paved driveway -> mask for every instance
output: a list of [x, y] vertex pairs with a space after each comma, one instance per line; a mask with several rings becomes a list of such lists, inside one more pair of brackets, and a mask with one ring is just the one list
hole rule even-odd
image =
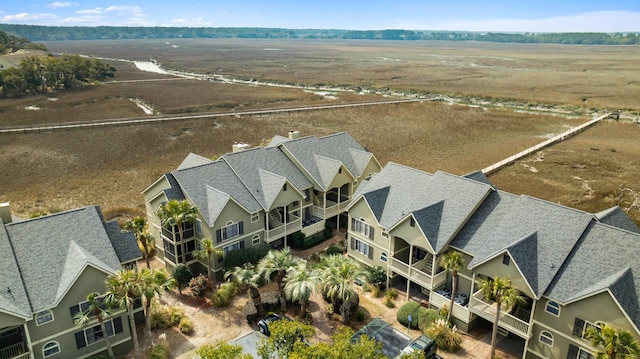
[[260, 333], [256, 331], [252, 331], [239, 336], [228, 343], [233, 344], [238, 344], [242, 346], [244, 353], [250, 354], [255, 358], [260, 358], [257, 352], [257, 347], [262, 338], [267, 338]]

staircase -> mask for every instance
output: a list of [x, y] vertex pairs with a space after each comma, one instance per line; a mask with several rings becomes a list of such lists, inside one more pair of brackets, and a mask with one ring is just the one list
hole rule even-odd
[[276, 209], [269, 211], [269, 223], [271, 228], [276, 228], [282, 225], [283, 225], [282, 217], [281, 216], [280, 212]]

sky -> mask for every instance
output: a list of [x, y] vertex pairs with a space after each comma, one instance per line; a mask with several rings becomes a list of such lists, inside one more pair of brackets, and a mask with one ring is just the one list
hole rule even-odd
[[192, 0], [182, 1], [152, 0], [98, 0], [80, 1], [50, 0], [3, 0], [0, 4], [0, 23], [59, 26], [177, 26], [200, 27], [256, 27], [308, 29], [378, 30], [383, 29], [473, 31], [512, 32], [640, 32], [640, 0], [533, 0], [527, 1], [509, 0], [393, 0], [326, 0], [320, 1], [298, 0]]

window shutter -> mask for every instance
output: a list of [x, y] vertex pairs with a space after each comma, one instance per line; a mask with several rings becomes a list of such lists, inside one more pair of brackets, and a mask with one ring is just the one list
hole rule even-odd
[[222, 231], [223, 230], [219, 229], [217, 230], [216, 231], [216, 239], [218, 243], [222, 242]]
[[241, 221], [238, 223], [238, 227], [239, 235], [240, 235], [244, 233], [243, 228], [243, 221]]
[[86, 346], [84, 331], [80, 331], [75, 333], [75, 338], [77, 346], [78, 349], [82, 348]]
[[373, 227], [370, 227], [369, 236], [370, 239], [373, 240], [374, 240], [374, 235], [375, 231]]
[[368, 246], [368, 255], [369, 259], [373, 259], [373, 248], [372, 246]]
[[80, 310], [79, 305], [74, 305], [69, 308], [70, 310], [71, 318], [73, 319], [76, 314], [80, 312]]
[[578, 347], [575, 346], [571, 344], [569, 344], [567, 359], [576, 359], [578, 354]]
[[355, 250], [355, 239], [353, 238], [351, 238], [351, 249], [354, 250]]
[[122, 321], [121, 317], [118, 317], [113, 319], [113, 325], [115, 333], [121, 333], [123, 330]]
[[353, 216], [351, 219], [351, 229], [354, 230], [355, 230], [356, 220]]
[[576, 317], [574, 322], [573, 335], [578, 337], [582, 337], [585, 322], [581, 319]]
[[240, 241], [239, 244], [239, 248], [241, 249], [245, 248], [245, 244], [244, 240], [242, 241]]

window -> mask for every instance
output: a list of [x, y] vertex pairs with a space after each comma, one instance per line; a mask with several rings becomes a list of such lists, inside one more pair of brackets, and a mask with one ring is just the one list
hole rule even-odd
[[567, 359], [595, 359], [595, 356], [590, 353], [571, 344], [569, 344], [569, 348], [568, 352]]
[[46, 310], [44, 311], [38, 312], [35, 316], [37, 326], [50, 322], [54, 320], [52, 311], [50, 310]]
[[548, 346], [553, 347], [553, 345], [554, 339], [552, 334], [546, 331], [542, 331], [540, 334], [539, 341], [544, 344]]
[[502, 262], [503, 264], [508, 266], [510, 262], [510, 258], [508, 254], [505, 254], [504, 253]]
[[243, 234], [243, 221], [236, 223], [228, 222], [226, 226], [216, 231], [217, 242], [221, 242], [225, 240], [231, 239]]
[[241, 241], [225, 247], [223, 247], [223, 251], [224, 255], [231, 251], [240, 249], [244, 248], [244, 241]]
[[286, 182], [283, 186], [283, 191], [287, 191], [287, 185]]
[[202, 234], [202, 223], [201, 221], [197, 219], [195, 223], [195, 227], [197, 235], [198, 234]]
[[253, 213], [251, 216], [251, 223], [254, 223], [259, 221], [259, 213]]
[[560, 307], [558, 303], [553, 301], [548, 301], [546, 305], [545, 310], [546, 312], [558, 317], [560, 312]]
[[369, 181], [372, 177], [372, 175], [374, 174], [370, 173], [364, 178], [364, 180]]
[[[70, 310], [71, 318], [74, 318], [77, 313], [86, 313], [89, 315], [87, 316], [92, 317], [95, 315], [91, 312], [87, 313], [88, 312], [90, 306], [88, 301], [85, 301], [81, 302], [77, 305], [70, 307]], [[103, 302], [100, 306], [104, 309], [106, 309], [106, 306]], [[102, 301], [103, 297], [98, 297], [100, 298], [96, 298], [97, 301]]]
[[416, 223], [414, 218], [412, 216], [410, 219], [410, 225], [411, 227], [415, 227], [415, 225]]
[[352, 237], [351, 240], [351, 249], [352, 249], [370, 258], [371, 260], [373, 257], [373, 248], [366, 243]]
[[386, 263], [388, 261], [387, 254], [386, 252], [382, 252], [381, 255], [380, 259], [381, 261]]
[[95, 325], [87, 328], [82, 331], [75, 333], [76, 344], [78, 349], [92, 344], [102, 340], [105, 336], [105, 334], [110, 337], [123, 331], [121, 316], [104, 322], [106, 331], [106, 334], [102, 330], [100, 324]]
[[260, 236], [261, 235], [257, 234], [252, 237], [252, 245], [254, 245], [254, 246], [259, 244], [260, 242]]
[[586, 340], [585, 336], [586, 334], [587, 329], [592, 327], [596, 329], [598, 331], [600, 331], [600, 326], [601, 322], [591, 323], [587, 321], [585, 321], [579, 318], [575, 318], [573, 332], [571, 333], [575, 336], [582, 338]]
[[339, 174], [343, 173], [342, 172], [342, 167], [340, 167], [338, 171]]
[[58, 343], [58, 342], [53, 341], [45, 344], [42, 349], [43, 351], [43, 357], [47, 357], [51, 356], [60, 352], [60, 347]]
[[363, 218], [360, 219], [352, 218], [352, 230], [365, 236], [369, 237], [369, 239], [373, 240], [374, 238], [374, 228], [365, 223]]
[[383, 237], [388, 239], [389, 238], [389, 234], [388, 232], [384, 232], [383, 230], [382, 234], [382, 238]]

